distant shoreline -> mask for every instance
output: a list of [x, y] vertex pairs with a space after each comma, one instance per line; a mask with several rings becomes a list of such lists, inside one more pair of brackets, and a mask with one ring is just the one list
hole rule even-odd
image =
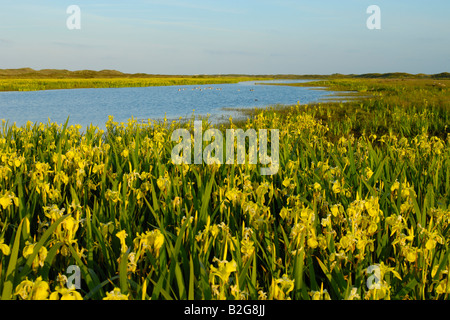
[[336, 73], [327, 75], [321, 74], [205, 74], [183, 75], [150, 74], [144, 73], [125, 73], [115, 70], [102, 70], [98, 71], [92, 70], [82, 70], [72, 71], [64, 69], [45, 69], [37, 70], [30, 68], [19, 68], [17, 69], [0, 69], [0, 79], [98, 79], [105, 78], [109, 79], [114, 78], [182, 78], [202, 79], [203, 78], [254, 78], [277, 79], [328, 79], [351, 78], [367, 78], [390, 79], [406, 78], [415, 79], [450, 79], [450, 72], [444, 72], [436, 74], [411, 74], [402, 72], [382, 73], [348, 74], [344, 74]]
[[41, 78], [31, 79], [14, 78], [8, 79], [0, 79], [0, 92], [29, 91], [55, 90], [62, 89], [80, 89], [103, 88], [115, 88], [138, 87], [168, 86], [187, 85], [196, 85], [219, 84], [236, 83], [244, 81], [249, 81], [268, 80], [264, 78], [240, 77], [218, 77], [198, 78], [188, 77], [157, 78], [89, 78], [91, 79], [78, 78], [56, 79], [52, 78], [40, 79]]
[[18, 69], [0, 69], [0, 92], [9, 91], [32, 91], [66, 89], [109, 88], [140, 87], [184, 85], [194, 85], [217, 84], [236, 83], [244, 81], [271, 80], [281, 79], [294, 80], [308, 80], [312, 79], [319, 80], [358, 79], [376, 79], [387, 80], [399, 79], [403, 80], [410, 79], [418, 79], [439, 80], [450, 79], [450, 73], [445, 72], [433, 75], [400, 73], [400, 72], [379, 74], [380, 73], [371, 73], [359, 75], [350, 74], [350, 75], [337, 74], [325, 75], [301, 75], [287, 74], [265, 75], [226, 74], [200, 75], [168, 75], [137, 73], [131, 74], [113, 70], [103, 70], [99, 71], [87, 70], [71, 71], [63, 69], [48, 69], [36, 70], [29, 68], [22, 68]]

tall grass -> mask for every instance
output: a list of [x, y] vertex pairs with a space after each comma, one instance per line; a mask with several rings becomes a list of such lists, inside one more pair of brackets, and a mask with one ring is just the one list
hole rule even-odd
[[176, 85], [196, 85], [211, 84], [234, 83], [251, 80], [259, 78], [243, 77], [218, 77], [172, 77], [162, 78], [158, 77], [152, 78], [94, 78], [78, 79], [80, 78], [69, 79], [0, 79], [0, 91], [32, 91], [41, 90], [64, 89], [89, 88], [110, 88], [133, 87], [165, 86]]
[[[441, 128], [439, 117], [414, 115], [414, 111], [375, 98], [347, 106], [367, 118], [372, 116], [377, 126], [361, 126], [361, 119], [344, 112], [346, 105], [295, 106], [255, 112], [241, 128], [280, 129], [280, 170], [274, 176], [260, 176], [259, 165], [173, 165], [171, 133], [178, 128], [193, 130], [193, 121], [139, 123], [132, 119], [127, 123], [118, 123], [111, 117], [103, 131], [91, 126], [82, 134], [79, 127], [53, 123], [29, 124], [21, 127], [1, 125], [0, 140], [0, 291], [3, 299], [81, 298], [86, 299], [120, 298], [135, 299], [448, 299], [450, 207], [450, 137], [430, 134], [430, 127]], [[78, 265], [82, 275], [81, 289], [66, 288], [69, 265]], [[390, 123], [395, 114], [385, 110], [399, 108], [398, 121]], [[385, 120], [389, 131], [382, 134], [377, 130]], [[232, 119], [222, 129], [236, 126]], [[409, 124], [417, 126], [417, 130], [404, 130]], [[211, 126], [205, 119], [203, 129]]]
[[450, 80], [387, 79], [339, 79], [286, 85], [316, 87], [334, 91], [345, 91], [353, 94], [347, 103], [329, 102], [314, 106], [314, 116], [328, 124], [336, 130], [336, 136], [352, 133], [358, 137], [364, 132], [382, 135], [390, 132], [410, 137], [420, 134], [424, 128], [431, 135], [435, 135], [445, 139], [450, 132], [450, 89]]

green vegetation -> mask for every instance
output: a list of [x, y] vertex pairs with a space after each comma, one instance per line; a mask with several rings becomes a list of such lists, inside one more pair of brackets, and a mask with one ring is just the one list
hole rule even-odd
[[256, 80], [256, 79], [246, 77], [234, 78], [215, 77], [211, 78], [177, 77], [169, 78], [103, 78], [81, 79], [0, 79], [0, 91], [32, 91], [41, 90], [64, 89], [93, 88], [111, 88], [134, 87], [166, 86], [177, 85], [197, 85], [210, 84], [235, 83], [243, 81]]
[[[327, 102], [300, 108], [302, 112], [308, 109], [316, 119], [321, 120], [329, 126], [336, 140], [343, 134], [352, 134], [358, 137], [364, 134], [375, 134], [380, 135], [392, 133], [410, 137], [420, 134], [424, 130], [429, 134], [445, 139], [450, 132], [450, 80], [412, 79], [361, 79], [350, 78], [344, 79], [328, 80], [290, 84], [273, 84], [277, 85], [283, 85], [309, 87], [318, 87], [322, 90], [337, 91], [339, 96], [339, 91], [349, 92], [349, 102]], [[283, 107], [278, 107], [276, 112], [283, 113]], [[342, 99], [345, 101], [345, 94]]]
[[37, 71], [30, 68], [23, 68], [21, 69], [0, 69], [0, 91], [27, 91], [61, 89], [95, 88], [147, 87], [152, 86], [189, 85], [219, 84], [224, 83], [235, 83], [243, 81], [270, 79], [270, 76], [221, 75], [156, 75], [140, 73], [133, 74], [129, 74], [114, 70], [106, 70], [98, 71], [86, 70], [74, 71], [51, 69], [45, 69]]
[[[28, 124], [20, 128], [3, 124], [0, 134], [0, 292], [3, 299], [282, 299], [448, 299], [450, 263], [450, 137], [448, 129], [448, 82], [424, 80], [392, 81], [354, 78], [315, 83], [319, 86], [328, 85], [330, 89], [355, 90], [368, 97], [356, 101], [282, 107], [253, 111], [246, 122], [222, 124], [219, 129], [232, 128], [279, 129], [280, 169], [274, 176], [260, 176], [259, 165], [173, 165], [170, 152], [177, 142], [170, 141], [172, 130], [182, 127], [192, 130], [194, 121], [137, 123], [133, 118], [126, 124], [108, 120], [106, 133], [93, 126], [81, 134], [80, 127], [57, 124]], [[82, 276], [81, 289], [67, 289], [65, 275], [69, 265], [79, 265]], [[211, 127], [205, 119], [203, 129]]]
[[403, 73], [348, 75], [337, 74], [329, 75], [252, 75], [233, 74], [213, 75], [168, 75], [137, 73], [129, 74], [114, 70], [103, 70], [99, 71], [87, 70], [72, 71], [66, 70], [50, 69], [36, 70], [29, 68], [22, 68], [20, 69], [0, 69], [0, 91], [26, 91], [60, 89], [93, 88], [145, 87], [150, 86], [185, 85], [194, 85], [228, 83], [236, 83], [242, 81], [258, 80], [281, 79], [347, 79], [351, 78], [358, 79], [364, 79], [368, 78], [377, 79], [450, 79], [450, 73], [443, 73], [432, 75], [426, 75], [422, 74], [414, 75]]

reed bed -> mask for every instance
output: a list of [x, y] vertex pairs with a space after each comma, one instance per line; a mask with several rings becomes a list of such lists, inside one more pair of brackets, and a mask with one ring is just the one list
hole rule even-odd
[[236, 83], [242, 81], [253, 80], [256, 78], [246, 77], [187, 77], [143, 78], [125, 78], [105, 78], [61, 79], [0, 79], [0, 91], [34, 91], [43, 90], [66, 89], [89, 88], [111, 88], [134, 87], [166, 86], [177, 85], [198, 85], [211, 84]]

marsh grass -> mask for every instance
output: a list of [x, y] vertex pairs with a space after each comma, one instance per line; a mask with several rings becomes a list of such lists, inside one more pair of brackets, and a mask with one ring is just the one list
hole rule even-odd
[[122, 77], [118, 78], [69, 78], [57, 79], [53, 78], [23, 79], [0, 79], [0, 91], [31, 91], [44, 90], [67, 89], [92, 88], [111, 88], [134, 87], [166, 86], [181, 85], [198, 85], [211, 84], [234, 83], [253, 80], [259, 78], [243, 77], [186, 77], [177, 77], [173, 77], [135, 78], [126, 78]]
[[[445, 139], [450, 132], [450, 118], [449, 114], [450, 104], [450, 80], [414, 79], [350, 79], [327, 80], [293, 84], [273, 84], [318, 88], [322, 90], [337, 91], [336, 95], [341, 96], [341, 91], [346, 92], [353, 98], [344, 102], [326, 101], [308, 106], [314, 116], [328, 124], [333, 132], [335, 127], [337, 135], [351, 133], [359, 137], [363, 132], [381, 135], [391, 133], [412, 136], [419, 134], [424, 128], [430, 134]], [[300, 108], [302, 113], [305, 108]]]

